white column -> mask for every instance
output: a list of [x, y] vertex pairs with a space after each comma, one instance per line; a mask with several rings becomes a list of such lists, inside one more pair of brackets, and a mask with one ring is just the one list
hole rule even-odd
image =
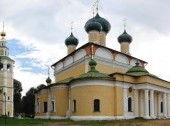
[[165, 92], [163, 94], [163, 116], [166, 117], [167, 117], [167, 96]]
[[136, 89], [134, 93], [136, 94], [134, 94], [135, 100], [135, 117], [138, 117], [139, 116], [138, 107], [139, 106], [138, 101], [138, 97], [139, 99], [138, 94], [138, 90]]
[[128, 110], [127, 95], [127, 88], [124, 88], [124, 116], [126, 119]]
[[145, 113], [144, 118], [148, 119], [149, 117], [149, 108], [148, 95], [148, 89], [146, 89], [144, 90], [145, 102], [145, 112], [144, 110]]
[[170, 119], [170, 100], [169, 102], [170, 98], [170, 94], [168, 92], [167, 97], [167, 107], [168, 111], [167, 109], [168, 115], [167, 115]]
[[155, 105], [154, 107], [154, 90], [150, 90], [150, 114], [151, 118], [155, 118], [155, 114], [154, 109]]

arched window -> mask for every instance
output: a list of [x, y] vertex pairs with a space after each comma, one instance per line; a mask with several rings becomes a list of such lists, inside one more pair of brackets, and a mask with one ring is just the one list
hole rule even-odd
[[47, 107], [47, 102], [44, 102], [44, 113], [48, 112], [47, 111], [48, 105]]
[[100, 100], [99, 99], [95, 99], [94, 102], [94, 112], [99, 112], [100, 110]]
[[11, 65], [9, 64], [7, 64], [7, 71], [10, 71], [11, 67]]
[[161, 102], [160, 108], [160, 112], [163, 113], [163, 102]]
[[128, 112], [132, 112], [132, 98], [130, 96], [128, 99]]
[[72, 111], [75, 112], [76, 112], [76, 100], [73, 100], [73, 107]]
[[3, 69], [3, 65], [4, 64], [0, 63], [0, 71], [4, 70]]
[[40, 111], [40, 102], [38, 97], [37, 100], [37, 108], [36, 112], [39, 113]]

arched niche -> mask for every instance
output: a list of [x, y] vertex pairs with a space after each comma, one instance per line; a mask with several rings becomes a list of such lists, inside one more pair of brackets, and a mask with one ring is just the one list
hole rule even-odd
[[4, 70], [3, 69], [3, 63], [0, 63], [0, 71]]
[[77, 52], [76, 53], [74, 56], [74, 61], [76, 61], [86, 56], [86, 51], [83, 49], [81, 49]]
[[141, 62], [136, 59], [131, 59], [130, 61], [130, 65], [133, 66], [135, 66], [137, 62], [138, 62], [141, 67]]
[[127, 64], [129, 64], [129, 60], [128, 59], [125, 55], [121, 54], [117, 54], [115, 57], [115, 60], [122, 63]]
[[63, 68], [63, 64], [64, 63], [60, 62], [56, 65], [55, 70], [57, 71]]
[[73, 58], [74, 57], [70, 56], [66, 58], [64, 62], [64, 66], [66, 66], [72, 63], [73, 63]]
[[111, 59], [112, 60], [113, 59], [113, 55], [112, 54], [109, 50], [102, 48], [98, 48], [95, 53], [95, 56], [101, 57], [107, 59]]
[[11, 69], [11, 64], [7, 64], [7, 71], [10, 71]]

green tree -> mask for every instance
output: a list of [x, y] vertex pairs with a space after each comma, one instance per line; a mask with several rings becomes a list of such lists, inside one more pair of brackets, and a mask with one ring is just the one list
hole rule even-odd
[[22, 94], [21, 96], [22, 89], [22, 85], [21, 82], [15, 79], [14, 80], [14, 115], [16, 115], [20, 113], [21, 113], [21, 98]]
[[27, 116], [31, 117], [35, 114], [34, 110], [35, 110], [34, 104], [35, 100], [35, 94], [34, 96], [35, 90], [35, 89], [36, 88], [32, 87], [27, 91], [25, 96], [23, 96], [22, 101], [22, 112]]

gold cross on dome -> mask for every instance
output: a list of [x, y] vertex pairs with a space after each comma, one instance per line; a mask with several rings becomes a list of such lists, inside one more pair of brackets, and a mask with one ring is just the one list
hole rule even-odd
[[126, 18], [123, 20], [124, 24], [124, 30], [126, 30], [127, 24], [127, 20], [129, 19]]
[[70, 25], [71, 27], [71, 32], [73, 32], [73, 26], [74, 22], [72, 21]]

